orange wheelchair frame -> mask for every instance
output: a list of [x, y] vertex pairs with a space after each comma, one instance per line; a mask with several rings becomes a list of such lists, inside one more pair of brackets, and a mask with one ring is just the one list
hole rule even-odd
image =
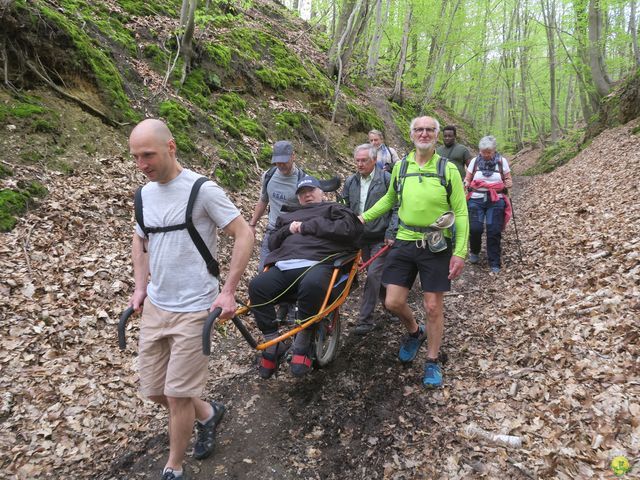
[[[267, 342], [257, 343], [242, 321], [238, 317], [249, 312], [251, 308], [250, 305], [241, 307], [236, 310], [232, 321], [249, 345], [257, 350], [263, 350], [293, 336], [303, 330], [319, 324], [312, 338], [312, 356], [317, 366], [325, 366], [335, 358], [339, 347], [341, 327], [339, 308], [344, 302], [349, 294], [354, 281], [357, 275], [361, 253], [357, 251], [341, 255], [334, 260], [332, 274], [323, 303], [318, 313], [290, 329], [278, 337]], [[221, 311], [218, 307], [208, 316], [203, 329], [203, 353], [208, 356], [211, 352], [211, 329]], [[344, 282], [342, 290], [335, 299], [331, 300], [334, 287]], [[341, 273], [348, 275], [345, 280], [341, 282]], [[344, 271], [348, 266], [348, 273]]]

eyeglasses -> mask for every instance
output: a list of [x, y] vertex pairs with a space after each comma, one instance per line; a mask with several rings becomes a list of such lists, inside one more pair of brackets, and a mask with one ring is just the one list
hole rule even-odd
[[411, 130], [415, 133], [419, 134], [419, 135], [423, 133], [433, 133], [437, 130], [435, 128], [427, 127], [417, 127], [419, 128], [414, 128]]

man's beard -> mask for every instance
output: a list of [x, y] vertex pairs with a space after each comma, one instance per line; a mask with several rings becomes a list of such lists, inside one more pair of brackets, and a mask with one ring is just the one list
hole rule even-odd
[[429, 150], [433, 148], [435, 144], [435, 142], [421, 143], [417, 140], [413, 142], [417, 150]]

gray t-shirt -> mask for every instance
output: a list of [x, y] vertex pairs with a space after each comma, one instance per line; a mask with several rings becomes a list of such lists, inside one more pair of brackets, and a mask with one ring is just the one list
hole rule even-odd
[[267, 229], [275, 229], [276, 221], [281, 212], [282, 206], [286, 203], [297, 203], [296, 191], [299, 178], [298, 168], [294, 166], [290, 175], [283, 175], [280, 171], [276, 169], [268, 184], [265, 192], [264, 181], [267, 172], [263, 173], [261, 183], [262, 187], [260, 199], [269, 204], [268, 224]]
[[[151, 279], [147, 287], [147, 293], [151, 302], [162, 309], [173, 312], [191, 312], [209, 309], [219, 291], [218, 281], [208, 272], [204, 261], [193, 242], [186, 229], [169, 232], [150, 234], [148, 248]], [[149, 182], [142, 188], [143, 217], [146, 227], [161, 227], [181, 224], [185, 222], [186, 207], [193, 183], [201, 176], [189, 169], [183, 169], [179, 175], [168, 183]], [[215, 259], [217, 252], [217, 228], [223, 228], [241, 214], [227, 197], [224, 191], [214, 182], [210, 181], [202, 185], [193, 208], [193, 223]], [[141, 229], [136, 223], [136, 233], [141, 237], [145, 237]]]

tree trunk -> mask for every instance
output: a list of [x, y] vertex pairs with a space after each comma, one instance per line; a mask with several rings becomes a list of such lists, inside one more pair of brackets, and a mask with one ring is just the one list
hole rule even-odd
[[519, 49], [520, 69], [519, 67], [520, 79], [519, 85], [521, 105], [519, 109], [518, 131], [520, 132], [520, 138], [524, 140], [525, 136], [528, 132], [528, 118], [529, 106], [526, 88], [528, 82], [529, 72], [529, 60], [530, 52], [529, 39], [531, 18], [526, 5], [525, 5], [522, 12], [518, 11], [518, 17], [517, 22], [520, 27], [519, 34], [520, 34], [518, 51]]
[[635, 61], [636, 66], [640, 66], [640, 49], [638, 45], [637, 27], [636, 12], [636, 0], [631, 0], [630, 11], [629, 29], [632, 42], [633, 54]]
[[407, 9], [404, 22], [400, 57], [395, 77], [394, 88], [391, 95], [390, 100], [401, 105], [402, 101], [402, 80], [405, 68], [409, 35], [410, 35], [411, 24], [413, 7], [412, 3], [409, 3]]
[[[328, 54], [329, 59], [327, 69], [327, 74], [332, 77], [341, 76], [343, 71], [345, 71], [352, 53], [352, 48], [361, 29], [363, 19], [358, 16], [362, 8], [363, 0], [344, 0], [342, 10], [338, 22], [333, 41]], [[355, 11], [356, 15], [353, 15]]]
[[[187, 74], [190, 69], [193, 52], [193, 36], [195, 28], [195, 13], [197, 6], [198, 0], [183, 0], [183, 4], [181, 14], [181, 28], [184, 29], [181, 40], [181, 49], [183, 60], [183, 65], [182, 76], [180, 82], [181, 86], [184, 82]], [[185, 4], [188, 4], [186, 9], [187, 11], [186, 18], [182, 18], [182, 13], [185, 9]], [[186, 23], [182, 23], [183, 19]]]
[[547, 39], [547, 47], [549, 62], [550, 109], [550, 117], [551, 141], [555, 142], [559, 139], [560, 123], [559, 125], [556, 83], [556, 52], [555, 43], [556, 21], [556, 7], [555, 0], [541, 0], [541, 4]]
[[590, 0], [589, 5], [589, 63], [593, 80], [598, 94], [602, 97], [606, 96], [610, 91], [612, 83], [607, 74], [605, 68], [604, 58], [602, 53], [603, 49], [602, 30], [603, 26], [602, 15], [600, 8], [600, 0]]
[[331, 121], [333, 124], [335, 121], [339, 99], [341, 80], [343, 72], [342, 53], [343, 48], [348, 37], [353, 29], [353, 23], [359, 12], [362, 0], [358, 0], [351, 12], [346, 24], [342, 35], [336, 46], [336, 56], [337, 78], [334, 94], [334, 106]]
[[575, 22], [574, 35], [576, 42], [577, 57], [579, 61], [577, 70], [578, 86], [580, 94], [584, 123], [589, 123], [592, 116], [599, 108], [600, 98], [593, 83], [593, 79], [589, 71], [589, 58], [587, 46], [587, 39], [588, 13], [587, 0], [574, 0], [573, 4], [576, 20]]
[[375, 6], [376, 20], [373, 37], [369, 47], [368, 60], [367, 62], [366, 73], [367, 78], [371, 80], [375, 77], [375, 73], [379, 58], [380, 47], [383, 31], [383, 25], [386, 20], [386, 17], [388, 13], [390, 0], [387, 0], [386, 6], [386, 12], [384, 17], [382, 13], [382, 0], [377, 0]]
[[350, 33], [342, 49], [342, 64], [343, 72], [347, 72], [354, 53], [360, 44], [363, 34], [366, 30], [367, 20], [370, 11], [368, 7], [368, 0], [363, 0], [356, 16], [355, 17]]

